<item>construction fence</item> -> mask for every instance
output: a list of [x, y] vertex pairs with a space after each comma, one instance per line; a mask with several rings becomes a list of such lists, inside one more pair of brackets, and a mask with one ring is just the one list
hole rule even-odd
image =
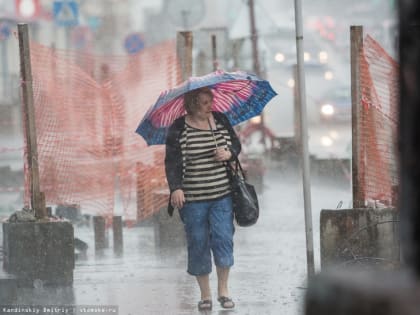
[[[101, 56], [80, 52], [56, 50], [31, 41], [31, 56], [39, 161], [41, 191], [45, 193], [47, 205], [70, 204], [78, 204], [84, 213], [104, 216], [110, 219], [114, 214], [115, 209], [122, 209], [125, 219], [140, 220], [148, 217], [167, 204], [167, 188], [163, 167], [164, 146], [148, 147], [144, 141], [135, 131], [146, 110], [153, 104], [160, 92], [174, 86], [180, 82], [180, 69], [176, 57], [176, 46], [174, 41], [168, 41], [142, 51], [136, 55], [120, 56]], [[29, 203], [28, 171], [26, 171], [25, 204]]]
[[359, 177], [358, 181], [365, 205], [396, 206], [399, 180], [398, 175], [397, 143], [398, 121], [399, 87], [399, 65], [371, 36], [365, 36], [363, 47], [360, 58], [360, 82], [362, 103], [359, 112], [358, 128], [360, 137], [358, 159]]
[[[31, 56], [37, 133], [41, 191], [45, 193], [47, 205], [78, 204], [84, 213], [104, 216], [110, 219], [115, 213], [115, 209], [122, 209], [125, 218], [137, 221], [147, 218], [167, 205], [168, 193], [163, 166], [164, 146], [148, 147], [144, 141], [135, 131], [142, 117], [161, 92], [180, 83], [181, 72], [176, 55], [175, 41], [168, 41], [145, 49], [136, 55], [122, 56], [100, 56], [86, 53], [57, 50], [31, 41]], [[366, 36], [364, 43], [364, 48], [361, 54], [360, 83], [362, 94], [359, 125], [361, 137], [359, 153], [359, 177], [365, 202], [378, 201], [386, 205], [395, 204], [395, 189], [398, 185], [398, 173], [396, 149], [396, 139], [398, 124], [398, 65], [373, 38]], [[29, 203], [28, 171], [25, 171], [25, 203]]]

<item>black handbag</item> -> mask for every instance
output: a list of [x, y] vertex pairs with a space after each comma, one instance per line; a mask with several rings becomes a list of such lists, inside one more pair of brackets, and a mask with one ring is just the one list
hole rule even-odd
[[230, 178], [232, 194], [233, 207], [233, 211], [235, 220], [239, 226], [245, 227], [250, 226], [256, 223], [258, 219], [259, 215], [259, 207], [257, 195], [254, 186], [246, 182], [246, 178], [241, 165], [237, 157], [236, 156], [234, 168], [230, 162], [229, 164]]
[[[257, 222], [259, 215], [259, 208], [257, 196], [254, 186], [246, 182], [246, 178], [238, 158], [235, 156], [235, 165], [233, 168], [232, 163], [228, 162], [227, 163], [228, 174], [230, 178], [230, 182], [234, 217], [238, 225], [244, 227], [251, 226]], [[211, 130], [215, 143], [215, 147], [218, 147], [215, 134], [209, 119], [208, 121], [210, 130]]]

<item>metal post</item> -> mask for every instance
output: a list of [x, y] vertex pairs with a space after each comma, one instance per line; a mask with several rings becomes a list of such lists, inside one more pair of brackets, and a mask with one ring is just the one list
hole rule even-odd
[[105, 218], [101, 216], [94, 216], [93, 220], [94, 226], [94, 232], [95, 246], [95, 250], [100, 250], [106, 248], [105, 223]]
[[307, 117], [306, 98], [305, 75], [304, 70], [303, 47], [302, 6], [300, 0], [295, 0], [295, 18], [296, 36], [297, 58], [297, 80], [299, 96], [300, 108], [300, 118], [301, 142], [302, 163], [303, 171], [303, 187], [304, 199], [305, 221], [306, 238], [307, 260], [307, 266], [308, 276], [313, 276], [315, 272], [314, 261], [313, 236], [312, 220], [311, 201], [310, 178], [310, 172], [308, 146]]
[[[253, 63], [253, 70], [255, 74], [259, 77], [261, 77], [261, 73], [259, 56], [258, 49], [258, 37], [255, 19], [254, 0], [249, 0], [249, 6], [251, 34], [252, 49]], [[262, 135], [263, 147], [264, 145], [264, 151], [266, 151], [266, 143], [265, 130], [264, 126], [265, 126], [264, 116], [263, 111], [260, 115], [261, 120], [260, 124]]]
[[211, 37], [212, 47], [212, 57], [213, 67], [213, 71], [216, 71], [218, 69], [217, 54], [217, 48], [216, 39], [216, 35], [212, 35]]
[[9, 95], [11, 99], [10, 90], [12, 89], [8, 90], [8, 77], [9, 73], [8, 66], [8, 61], [7, 44], [7, 40], [3, 40], [2, 42], [1, 40], [2, 69], [2, 78], [3, 82], [2, 84], [3, 92], [3, 96], [6, 101]]
[[302, 137], [301, 132], [301, 110], [299, 97], [298, 84], [297, 86], [298, 79], [297, 75], [298, 71], [297, 64], [293, 65], [293, 79], [295, 83], [293, 90], [294, 104], [293, 102], [294, 108], [294, 136], [296, 145], [299, 149], [301, 146], [301, 141]]
[[177, 55], [180, 62], [181, 68], [182, 74], [181, 72], [182, 81], [186, 80], [192, 76], [192, 54], [193, 36], [191, 31], [186, 31], [182, 32], [177, 32]]
[[33, 100], [32, 74], [31, 70], [30, 51], [28, 29], [28, 24], [18, 24], [19, 51], [20, 53], [20, 67], [23, 109], [23, 113], [25, 129], [28, 158], [29, 177], [29, 181], [31, 197], [31, 205], [34, 210], [37, 217], [42, 218], [46, 216], [46, 212], [45, 205], [42, 201], [42, 197], [40, 192], [39, 173], [38, 162], [37, 141], [35, 121], [35, 113]]
[[120, 254], [123, 252], [123, 226], [122, 217], [120, 216], [113, 216], [113, 248], [115, 253]]
[[360, 128], [359, 115], [361, 107], [360, 67], [360, 54], [363, 48], [363, 26], [351, 26], [350, 29], [351, 51], [351, 87], [352, 109], [352, 178], [353, 208], [360, 208], [364, 207], [364, 197], [362, 189], [363, 182], [359, 166], [361, 161], [360, 140]]
[[249, 6], [251, 34], [252, 49], [253, 63], [253, 70], [257, 76], [260, 76], [260, 66], [258, 50], [258, 36], [256, 27], [255, 16], [254, 4], [254, 0], [249, 0]]

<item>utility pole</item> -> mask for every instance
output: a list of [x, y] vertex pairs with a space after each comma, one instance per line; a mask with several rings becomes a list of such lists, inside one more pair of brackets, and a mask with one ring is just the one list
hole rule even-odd
[[[259, 59], [258, 46], [258, 37], [255, 19], [254, 0], [249, 0], [248, 5], [249, 5], [250, 23], [251, 38], [252, 48], [253, 66], [253, 70], [256, 75], [261, 78], [261, 72]], [[260, 125], [262, 135], [262, 139], [265, 152], [266, 150], [266, 144], [265, 129], [264, 116], [262, 112], [260, 115], [261, 120]]]

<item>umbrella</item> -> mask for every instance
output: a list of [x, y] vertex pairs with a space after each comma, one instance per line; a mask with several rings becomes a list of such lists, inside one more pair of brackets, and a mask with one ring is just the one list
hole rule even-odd
[[173, 89], [167, 90], [161, 93], [156, 102], [147, 112], [140, 123], [136, 131], [139, 134], [144, 138], [148, 145], [161, 144], [165, 143], [166, 135], [169, 128], [173, 121], [186, 113], [184, 107], [184, 95], [189, 92], [204, 87], [210, 87], [213, 93], [213, 110], [221, 112], [225, 114], [233, 126], [260, 114], [265, 106], [277, 93], [273, 90], [268, 81], [261, 79], [254, 75], [242, 71], [230, 72], [219, 70], [200, 77], [192, 77]]

